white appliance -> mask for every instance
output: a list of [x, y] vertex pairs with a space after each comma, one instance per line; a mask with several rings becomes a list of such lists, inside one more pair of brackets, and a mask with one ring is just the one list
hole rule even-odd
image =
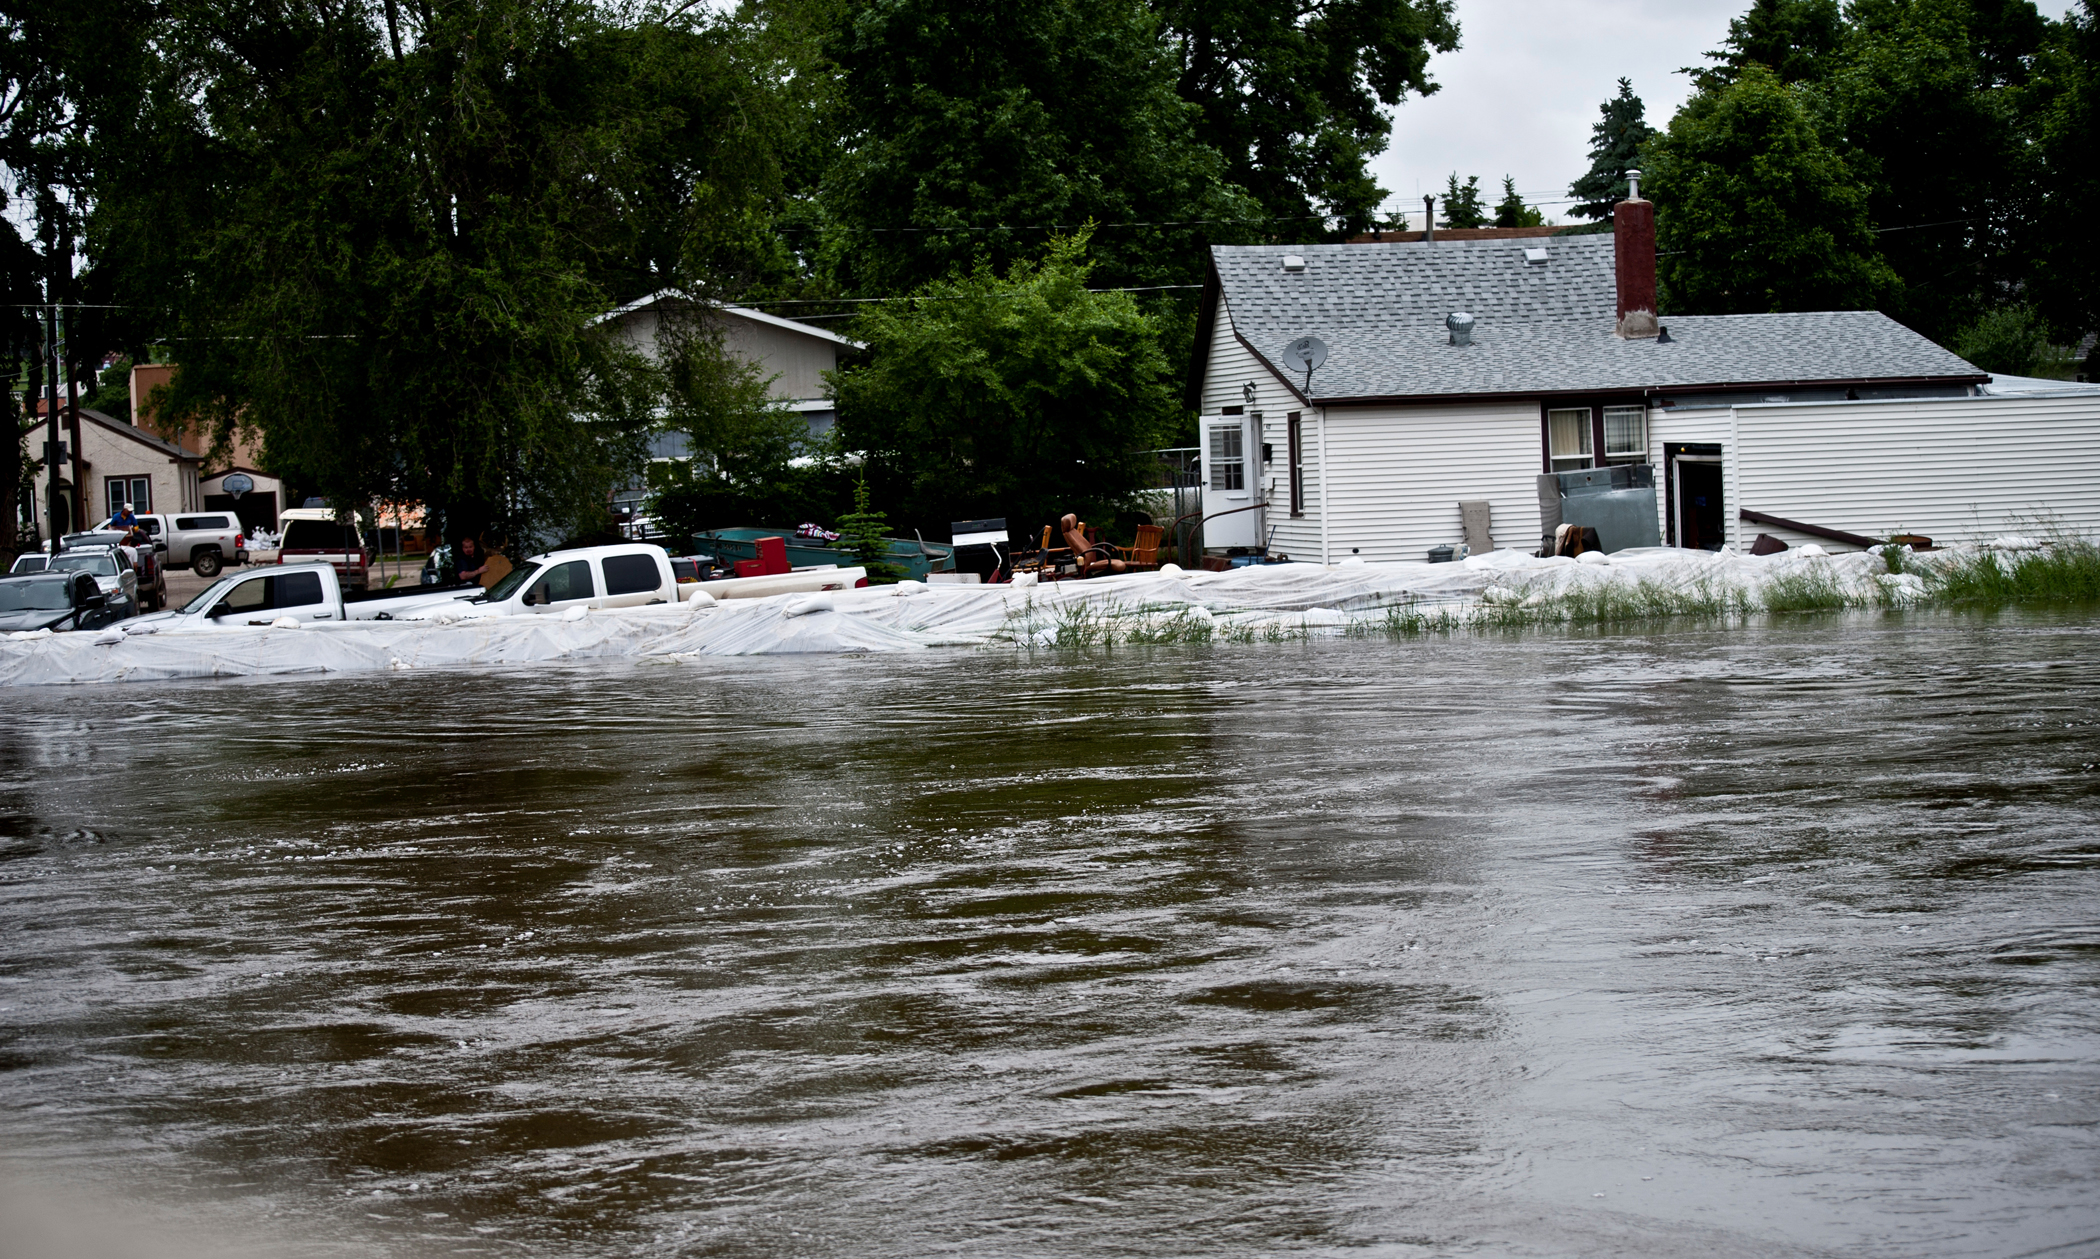
[[1254, 548], [1264, 545], [1263, 470], [1261, 454], [1262, 419], [1260, 411], [1245, 414], [1206, 416], [1200, 419], [1200, 455], [1203, 483], [1204, 544], [1207, 549]]

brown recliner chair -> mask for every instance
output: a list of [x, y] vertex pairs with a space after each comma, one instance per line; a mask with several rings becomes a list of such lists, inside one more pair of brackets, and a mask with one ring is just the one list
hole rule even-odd
[[1101, 573], [1121, 573], [1128, 570], [1127, 563], [1115, 555], [1115, 548], [1101, 543], [1090, 542], [1086, 536], [1084, 523], [1079, 521], [1075, 514], [1068, 513], [1060, 519], [1059, 529], [1078, 568], [1078, 577], [1085, 578]]

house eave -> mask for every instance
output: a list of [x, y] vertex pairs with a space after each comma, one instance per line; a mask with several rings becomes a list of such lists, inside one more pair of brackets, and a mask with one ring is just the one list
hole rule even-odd
[[[1780, 379], [1761, 381], [1638, 385], [1551, 390], [1536, 389], [1462, 393], [1343, 395], [1307, 398], [1264, 357], [1263, 361], [1300, 400], [1317, 407], [1343, 407], [1590, 398], [1608, 395], [1650, 397], [1674, 392], [1721, 393], [1748, 392], [1776, 389], [1886, 387], [1927, 385], [1972, 386], [1989, 382], [1987, 375]], [[1259, 352], [1247, 346], [1260, 359]]]

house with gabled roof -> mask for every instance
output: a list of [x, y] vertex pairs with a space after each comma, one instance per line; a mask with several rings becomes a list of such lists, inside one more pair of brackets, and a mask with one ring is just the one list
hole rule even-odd
[[[2045, 516], [2076, 525], [2095, 512], [2073, 480], [2100, 477], [2100, 395], [2081, 385], [2004, 395], [1983, 371], [1877, 311], [1657, 317], [1653, 206], [1636, 191], [1618, 210], [1613, 234], [1361, 242], [1337, 245], [1212, 247], [1186, 398], [1201, 417], [1206, 545], [1279, 551], [1299, 560], [1416, 560], [1467, 537], [1460, 504], [1480, 527], [1472, 544], [1536, 550], [1556, 520], [1556, 473], [1637, 471], [1655, 487], [1655, 540], [1666, 545], [1745, 549], [1757, 533], [1840, 546], [1917, 532], [1951, 541]], [[1309, 336], [1324, 344], [1324, 359], [1307, 371], [1292, 347]]]

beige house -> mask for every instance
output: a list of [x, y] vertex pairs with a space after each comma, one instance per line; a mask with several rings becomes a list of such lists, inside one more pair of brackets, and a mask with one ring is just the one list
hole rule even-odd
[[[275, 531], [280, 510], [297, 505], [285, 501], [284, 482], [260, 469], [260, 453], [249, 433], [235, 432], [229, 462], [215, 459], [200, 472], [203, 510], [235, 512], [246, 529], [267, 528]], [[150, 401], [152, 390], [171, 383], [178, 366], [171, 364], [138, 364], [131, 369], [130, 386], [132, 413], [146, 430], [202, 459], [211, 455], [200, 435], [179, 430], [171, 432], [157, 422]], [[247, 479], [247, 486], [239, 496], [227, 492], [226, 478]]]
[[[836, 423], [835, 404], [826, 394], [824, 374], [836, 369], [841, 352], [863, 348], [858, 343], [813, 325], [732, 305], [714, 309], [721, 322], [724, 349], [733, 356], [757, 364], [769, 380], [769, 394], [780, 407], [802, 414], [813, 437], [827, 433]], [[666, 290], [615, 309], [600, 320], [613, 326], [628, 344], [646, 354], [652, 354], [666, 322], [688, 299]], [[651, 461], [686, 460], [694, 454], [684, 433], [661, 433], [651, 440]], [[614, 496], [620, 506], [631, 506], [645, 495], [643, 487], [633, 487]]]
[[[127, 502], [139, 513], [200, 511], [205, 508], [199, 472], [203, 459], [184, 448], [102, 412], [81, 407], [79, 414], [82, 495], [86, 524], [96, 524]], [[44, 540], [54, 535], [49, 516], [49, 469], [36, 474], [36, 518]], [[70, 421], [62, 415], [61, 438], [70, 443]], [[71, 532], [76, 521], [59, 521], [57, 533]], [[62, 484], [71, 477], [71, 461], [61, 470]]]

